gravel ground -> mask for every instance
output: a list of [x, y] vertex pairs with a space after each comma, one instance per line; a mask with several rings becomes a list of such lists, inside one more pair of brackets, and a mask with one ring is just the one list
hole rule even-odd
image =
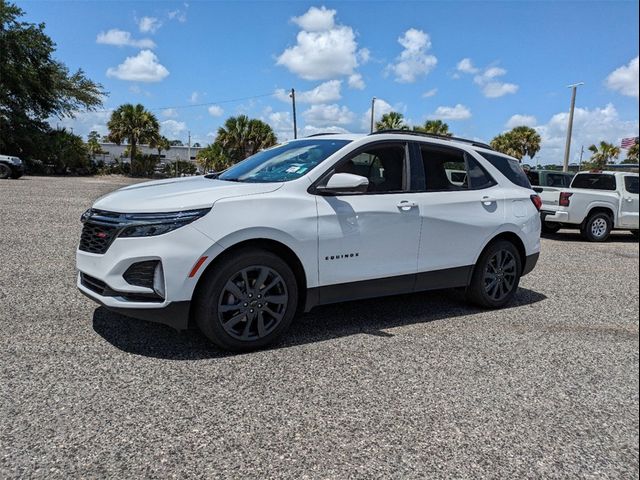
[[166, 327], [129, 319], [106, 311], [82, 296], [75, 288], [74, 252], [80, 231], [79, 216], [95, 198], [131, 181], [117, 178], [28, 178], [0, 182], [0, 358], [1, 379], [0, 428], [0, 478], [96, 478], [184, 477], [229, 478], [478, 478], [561, 477], [638, 478], [639, 405], [638, 332], [638, 243], [627, 233], [616, 233], [608, 244], [588, 244], [569, 231], [544, 240], [540, 262], [533, 273], [523, 279], [514, 307], [486, 313], [465, 305], [457, 291], [410, 295], [317, 308], [297, 321], [284, 341], [269, 351], [229, 356], [209, 345], [198, 332], [178, 333]]

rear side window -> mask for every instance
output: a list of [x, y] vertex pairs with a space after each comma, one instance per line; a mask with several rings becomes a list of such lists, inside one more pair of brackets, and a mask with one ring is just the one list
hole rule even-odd
[[482, 152], [477, 152], [482, 156], [496, 168], [508, 179], [515, 185], [526, 188], [531, 189], [531, 185], [527, 176], [520, 164], [517, 160]]
[[539, 186], [539, 180], [540, 174], [537, 172], [530, 170], [526, 172], [529, 181], [532, 186]]
[[638, 194], [639, 192], [639, 177], [637, 176], [626, 176], [625, 178], [624, 176], [625, 184], [625, 188], [627, 192], [634, 194]]
[[613, 175], [601, 174], [579, 174], [574, 177], [571, 187], [578, 189], [592, 189], [616, 191], [616, 186], [615, 178]]
[[420, 150], [425, 173], [426, 191], [451, 191], [484, 189], [495, 185], [495, 181], [491, 177], [473, 157], [467, 153], [458, 149], [436, 147], [427, 145], [420, 145]]

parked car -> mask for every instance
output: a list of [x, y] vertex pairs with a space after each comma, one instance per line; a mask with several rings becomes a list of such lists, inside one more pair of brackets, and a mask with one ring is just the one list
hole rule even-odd
[[11, 178], [16, 179], [21, 177], [24, 173], [24, 164], [22, 160], [18, 157], [5, 155], [0, 155], [0, 179], [6, 179]]
[[551, 201], [547, 196], [542, 196], [543, 204], [541, 211], [543, 230], [548, 233], [555, 233], [561, 228], [579, 228], [584, 238], [590, 241], [599, 242], [606, 241], [613, 229], [630, 230], [637, 238], [639, 225], [639, 204], [638, 195], [639, 175], [634, 173], [604, 171], [606, 172], [581, 172], [576, 175], [568, 189], [558, 189]]
[[529, 180], [532, 186], [537, 191], [536, 187], [541, 188], [548, 187], [565, 188], [569, 187], [574, 175], [574, 173], [558, 171], [556, 170], [527, 170], [526, 173]]
[[[470, 300], [487, 309], [507, 306], [517, 290], [520, 278], [535, 268], [540, 248], [539, 199], [516, 160], [477, 142], [400, 132], [380, 132], [369, 135], [328, 134], [291, 141], [261, 152], [219, 174], [151, 182], [128, 186], [99, 199], [82, 217], [84, 224], [77, 253], [78, 289], [92, 299], [117, 312], [186, 329], [192, 321], [216, 344], [228, 350], [247, 350], [265, 346], [280, 337], [298, 312], [309, 310], [316, 305], [434, 289], [464, 287]], [[459, 186], [447, 170], [466, 172]]]

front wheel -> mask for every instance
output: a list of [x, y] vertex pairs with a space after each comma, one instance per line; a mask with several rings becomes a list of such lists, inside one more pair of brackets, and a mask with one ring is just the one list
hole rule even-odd
[[248, 351], [264, 347], [278, 339], [288, 328], [295, 314], [298, 300], [298, 290], [295, 277], [290, 267], [279, 257], [271, 252], [254, 249], [244, 249], [225, 259], [201, 280], [205, 282], [198, 292], [194, 311], [195, 319], [200, 329], [210, 340], [223, 349], [233, 351]]
[[480, 257], [475, 267], [470, 285], [467, 288], [467, 298], [473, 303], [486, 308], [502, 308], [510, 302], [517, 291], [522, 271], [522, 262], [517, 248], [510, 242], [502, 240], [488, 246]]
[[591, 242], [603, 242], [607, 240], [613, 227], [613, 223], [611, 217], [605, 213], [595, 213], [586, 220], [581, 230], [582, 237]]
[[7, 179], [11, 177], [12, 172], [11, 168], [7, 165], [2, 163], [0, 163], [0, 179]]

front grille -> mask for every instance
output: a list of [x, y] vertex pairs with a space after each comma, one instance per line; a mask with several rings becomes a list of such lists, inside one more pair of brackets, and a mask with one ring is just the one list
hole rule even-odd
[[117, 234], [117, 227], [86, 222], [83, 227], [80, 241], [79, 250], [97, 254], [104, 254], [107, 250]]
[[156, 267], [159, 262], [156, 259], [151, 261], [145, 261], [132, 264], [125, 272], [123, 276], [126, 282], [132, 285], [149, 288], [153, 289], [154, 275]]

